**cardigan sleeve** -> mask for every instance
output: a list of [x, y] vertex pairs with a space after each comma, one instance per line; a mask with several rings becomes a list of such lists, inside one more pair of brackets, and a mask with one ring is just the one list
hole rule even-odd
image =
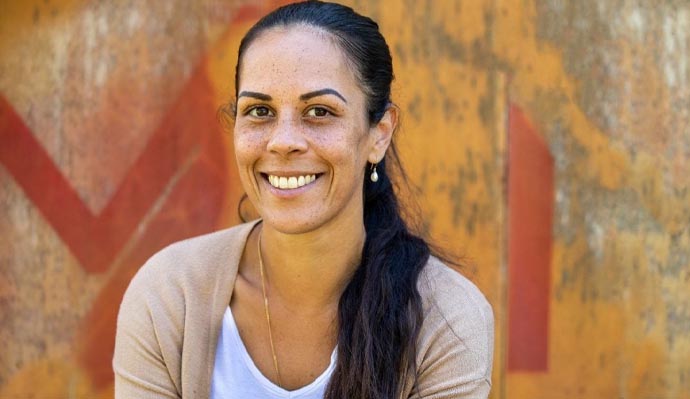
[[417, 381], [409, 397], [431, 399], [470, 398], [487, 398], [491, 388], [491, 377], [493, 356], [494, 324], [493, 312], [488, 302], [478, 289], [468, 280], [439, 262], [427, 274], [429, 285], [423, 296], [427, 296], [426, 309], [417, 352]]
[[157, 300], [156, 282], [146, 264], [133, 279], [125, 294], [119, 310], [113, 365], [115, 376], [115, 399], [136, 398], [149, 398], [153, 399], [172, 398], [180, 398], [180, 387], [176, 386], [159, 341], [159, 335], [166, 335], [167, 331], [158, 331], [171, 326], [157, 324], [161, 301]]

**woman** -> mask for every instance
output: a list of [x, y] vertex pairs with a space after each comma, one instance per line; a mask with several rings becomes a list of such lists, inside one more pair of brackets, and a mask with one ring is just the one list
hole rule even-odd
[[240, 45], [235, 80], [234, 137], [236, 157], [242, 185], [262, 220], [174, 244], [152, 257], [132, 281], [121, 306], [114, 359], [116, 397], [309, 398], [432, 398], [487, 397], [490, 387], [493, 338], [493, 315], [487, 302], [473, 284], [432, 256], [426, 242], [410, 233], [402, 219], [385, 164], [398, 161], [391, 142], [398, 120], [398, 108], [390, 101], [390, 87], [393, 76], [390, 51], [375, 22], [341, 5], [308, 1], [280, 8], [262, 19], [247, 34]]

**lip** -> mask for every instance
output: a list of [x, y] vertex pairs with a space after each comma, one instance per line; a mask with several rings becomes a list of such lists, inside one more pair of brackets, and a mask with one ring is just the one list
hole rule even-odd
[[[280, 198], [294, 198], [314, 188], [319, 182], [325, 173], [309, 172], [281, 171], [273, 171], [269, 172], [259, 172], [259, 179], [266, 188], [267, 191]], [[310, 175], [315, 175], [316, 179], [312, 182], [303, 186], [291, 189], [283, 189], [277, 188], [270, 184], [267, 176], [272, 175], [282, 177], [294, 177]]]
[[324, 172], [305, 171], [287, 170], [279, 170], [281, 171], [273, 170], [266, 170], [258, 172], [265, 177], [269, 175], [273, 175], [281, 177], [297, 177], [303, 175], [303, 176], [310, 175], [320, 175]]

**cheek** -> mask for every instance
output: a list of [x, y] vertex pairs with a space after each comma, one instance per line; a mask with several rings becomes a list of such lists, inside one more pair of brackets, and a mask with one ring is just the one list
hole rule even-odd
[[346, 121], [342, 121], [334, 124], [325, 129], [319, 128], [309, 131], [310, 141], [313, 146], [329, 152], [331, 157], [348, 160], [352, 161], [361, 158], [361, 154], [365, 151], [369, 143], [368, 135], [369, 131], [360, 126], [354, 126]]
[[239, 163], [247, 162], [256, 158], [261, 151], [262, 145], [262, 135], [254, 133], [242, 132], [235, 131], [234, 136], [234, 149], [235, 155]]

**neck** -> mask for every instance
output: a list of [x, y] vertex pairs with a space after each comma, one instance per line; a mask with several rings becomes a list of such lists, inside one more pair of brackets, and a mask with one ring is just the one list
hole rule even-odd
[[317, 231], [301, 234], [283, 234], [262, 223], [258, 232], [261, 236], [261, 253], [269, 289], [280, 301], [289, 310], [306, 314], [336, 309], [341, 295], [359, 264], [365, 239], [365, 231], [362, 223], [345, 226], [328, 226]]

